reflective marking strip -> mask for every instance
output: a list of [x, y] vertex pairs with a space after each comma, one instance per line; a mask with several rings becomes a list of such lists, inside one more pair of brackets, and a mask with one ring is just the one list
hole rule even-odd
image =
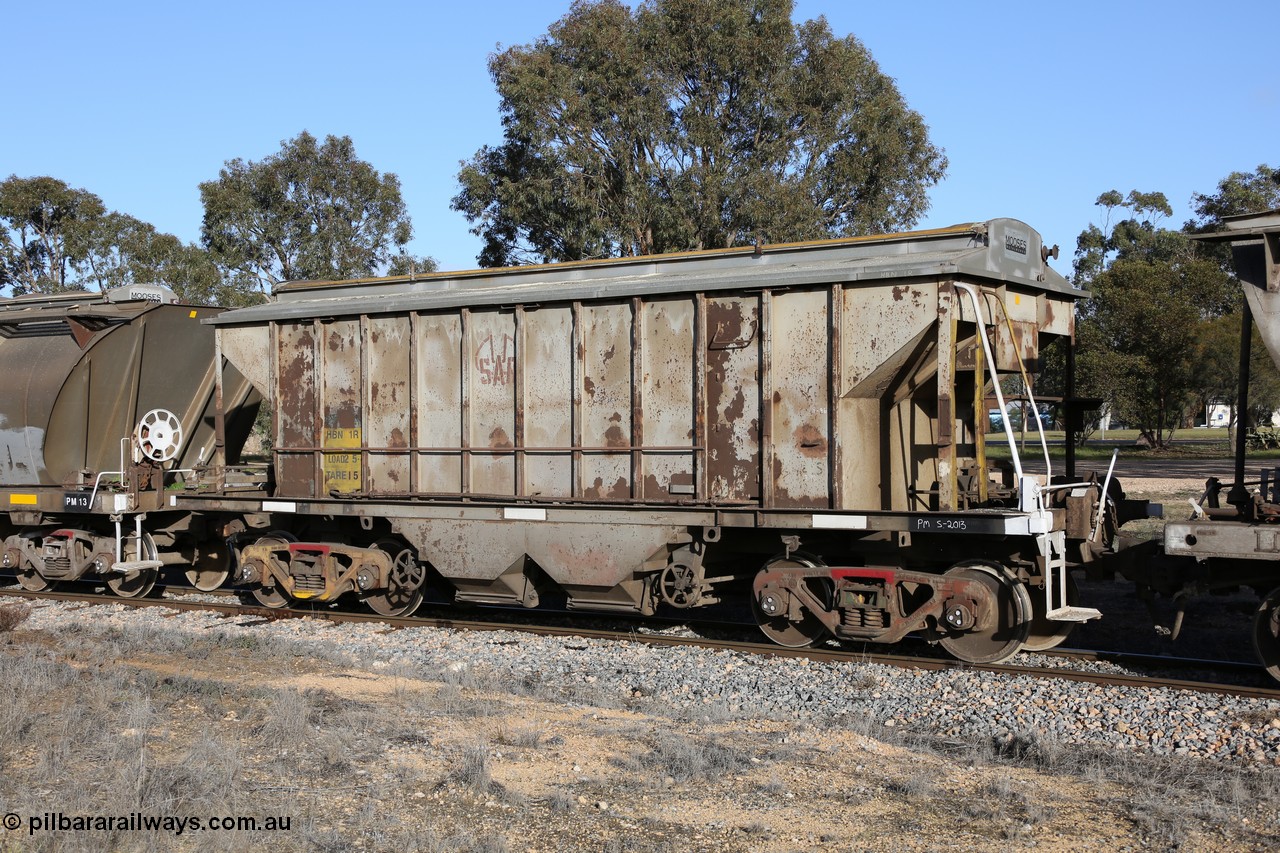
[[126, 494], [116, 494], [114, 497], [114, 511], [120, 513], [129, 511], [131, 502], [131, 496]]
[[1047, 532], [1046, 522], [1037, 515], [1005, 518], [1005, 535], [1032, 535]]
[[38, 503], [36, 494], [10, 494], [8, 502], [12, 505], [35, 505]]
[[812, 528], [839, 529], [847, 529], [866, 530], [868, 525], [867, 517], [863, 515], [812, 515]]
[[262, 501], [262, 510], [268, 512], [280, 512], [293, 513], [297, 511], [297, 507], [296, 502]]
[[503, 517], [507, 520], [519, 520], [542, 521], [546, 521], [546, 510], [540, 508], [508, 507], [503, 509]]
[[170, 495], [169, 502], [169, 506], [176, 506], [176, 501], [177, 495]]

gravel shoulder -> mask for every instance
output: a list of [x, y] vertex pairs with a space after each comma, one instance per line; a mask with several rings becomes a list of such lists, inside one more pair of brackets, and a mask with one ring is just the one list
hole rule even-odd
[[1046, 849], [1263, 849], [1280, 844], [1280, 703], [1038, 682], [963, 671], [927, 674], [869, 664], [827, 665], [684, 648], [429, 629], [396, 630], [304, 620], [230, 622], [210, 614], [42, 604], [0, 646], [0, 673], [15, 695], [0, 713], [6, 743], [0, 774], [0, 805], [15, 813], [130, 811], [292, 816], [289, 833], [120, 834], [107, 840], [85, 832], [23, 837], [15, 849], [243, 849], [265, 843], [284, 850], [1005, 850], [1013, 846]]

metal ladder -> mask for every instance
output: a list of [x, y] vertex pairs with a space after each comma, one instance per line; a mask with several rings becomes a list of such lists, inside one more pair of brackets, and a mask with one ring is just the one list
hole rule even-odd
[[[1037, 543], [1041, 554], [1045, 559], [1045, 590], [1046, 618], [1051, 621], [1070, 622], [1086, 622], [1103, 616], [1098, 609], [1067, 605], [1066, 583], [1068, 571], [1066, 563], [1066, 533], [1062, 530], [1040, 533], [1037, 537]], [[1058, 601], [1062, 602], [1062, 606], [1053, 607], [1055, 579], [1058, 590]]]

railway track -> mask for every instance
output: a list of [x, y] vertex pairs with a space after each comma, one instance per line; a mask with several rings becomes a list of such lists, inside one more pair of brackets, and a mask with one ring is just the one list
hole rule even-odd
[[[166, 608], [176, 612], [199, 610], [221, 614], [227, 618], [242, 617], [267, 621], [295, 618], [321, 619], [334, 623], [377, 623], [393, 630], [428, 627], [467, 631], [520, 631], [535, 635], [593, 640], [638, 642], [658, 646], [691, 646], [746, 654], [803, 659], [827, 663], [860, 662], [937, 671], [958, 669], [1034, 678], [1065, 680], [1107, 686], [1124, 686], [1148, 689], [1167, 688], [1255, 699], [1280, 699], [1280, 688], [1218, 683], [1197, 679], [1178, 679], [1123, 673], [1103, 673], [1060, 666], [1032, 666], [1013, 664], [975, 665], [947, 658], [820, 647], [788, 648], [766, 642], [679, 636], [628, 629], [616, 630], [490, 620], [461, 619], [450, 616], [387, 617], [364, 612], [347, 612], [327, 607], [312, 609], [275, 609], [241, 603], [233, 590], [205, 593], [194, 590], [170, 589], [171, 598], [128, 598], [79, 592], [47, 591], [35, 592], [17, 588], [0, 588], [0, 597], [77, 603], [86, 606], [117, 605]], [[1192, 669], [1200, 671], [1226, 671], [1266, 681], [1262, 666], [1228, 661], [1210, 661], [1113, 652], [1061, 649], [1037, 654], [1068, 661], [1100, 662], [1153, 669]], [[227, 598], [227, 603], [190, 600], [196, 596]]]

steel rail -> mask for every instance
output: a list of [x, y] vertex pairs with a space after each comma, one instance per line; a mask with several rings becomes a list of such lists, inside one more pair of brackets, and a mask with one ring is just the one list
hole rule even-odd
[[[1041, 667], [1010, 664], [970, 664], [959, 660], [825, 648], [788, 648], [765, 642], [749, 642], [640, 633], [634, 630], [609, 630], [462, 619], [440, 616], [385, 617], [374, 614], [345, 612], [331, 609], [273, 608], [251, 605], [150, 598], [131, 599], [105, 595], [0, 588], [0, 596], [77, 603], [91, 606], [116, 604], [135, 607], [160, 607], [178, 611], [209, 610], [227, 617], [249, 617], [261, 620], [309, 618], [339, 623], [372, 623], [385, 625], [392, 630], [421, 627], [478, 632], [515, 631], [541, 636], [610, 641], [633, 641], [655, 646], [696, 647], [745, 654], [810, 660], [831, 663], [870, 663], [932, 671], [960, 670], [1036, 678], [1052, 678], [1099, 685], [1152, 689], [1163, 688], [1259, 699], [1280, 699], [1280, 688], [1222, 684], [1204, 681], [1160, 678], [1129, 674], [1092, 672], [1061, 667]], [[1075, 653], [1059, 649], [1055, 657], [1113, 662], [1128, 657], [1117, 653], [1095, 652]], [[1182, 659], [1134, 654], [1148, 666], [1186, 665]], [[1211, 669], [1223, 664], [1246, 671], [1264, 672], [1262, 666], [1214, 661], [1190, 661]]]

